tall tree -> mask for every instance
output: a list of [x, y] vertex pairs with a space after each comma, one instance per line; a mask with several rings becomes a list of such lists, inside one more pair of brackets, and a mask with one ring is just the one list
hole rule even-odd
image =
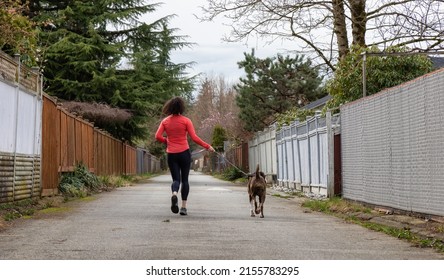
[[18, 54], [22, 54], [21, 60], [29, 66], [34, 66], [36, 61], [37, 43], [37, 33], [30, 19], [26, 16], [27, 10], [27, 6], [15, 0], [5, 0], [0, 2], [0, 49], [10, 55]]
[[410, 51], [404, 47], [392, 48], [383, 53], [376, 49], [360, 48], [354, 47], [340, 62], [333, 78], [328, 82], [327, 89], [332, 98], [327, 104], [324, 110], [337, 108], [342, 104], [361, 98], [363, 95], [363, 75], [361, 54], [365, 51], [379, 55], [369, 56], [366, 60], [366, 95], [372, 95], [386, 88], [392, 87], [411, 80], [432, 71], [432, 61], [425, 55], [410, 55], [412, 56], [398, 55]]
[[213, 133], [212, 140], [211, 144], [217, 152], [223, 152], [224, 150], [224, 141], [226, 141], [227, 140], [226, 133], [225, 129], [220, 125], [215, 125]]
[[240, 117], [245, 123], [245, 129], [249, 131], [259, 131], [276, 119], [276, 114], [282, 113], [293, 107], [301, 107], [323, 95], [320, 87], [321, 81], [317, 68], [312, 66], [311, 61], [301, 56], [292, 57], [279, 55], [275, 57], [262, 59], [255, 57], [254, 49], [251, 54], [245, 54], [245, 60], [239, 62], [239, 66], [245, 70], [246, 74], [246, 78], [241, 78], [237, 88], [239, 94], [236, 99], [240, 110]]
[[177, 65], [172, 63], [169, 56], [172, 50], [188, 45], [181, 36], [174, 35], [176, 30], [168, 28], [169, 17], [157, 19], [150, 23], [141, 22], [139, 18], [154, 11], [159, 4], [147, 4], [141, 0], [110, 0], [76, 1], [34, 0], [29, 3], [32, 18], [41, 25], [40, 39], [45, 80], [45, 91], [62, 99], [92, 102], [102, 102], [128, 110], [133, 116], [125, 124], [111, 123], [104, 127], [116, 137], [130, 141], [147, 136], [149, 120], [155, 115], [160, 116], [159, 109], [166, 100], [174, 95], [190, 95], [193, 82], [183, 76], [187, 64]]
[[246, 138], [247, 135], [242, 123], [238, 116], [239, 110], [235, 100], [237, 95], [237, 93], [233, 86], [226, 82], [223, 76], [216, 77], [207, 77], [202, 80], [198, 94], [196, 97], [196, 101], [192, 104], [192, 108], [190, 116], [194, 123], [196, 130], [200, 136], [210, 142], [213, 136], [215, 126], [220, 126], [225, 130], [227, 139], [231, 141], [241, 141]]
[[[211, 20], [219, 16], [223, 16], [231, 21], [232, 31], [224, 38], [229, 41], [242, 41], [253, 35], [267, 38], [271, 41], [281, 39], [295, 40], [300, 47], [297, 51], [310, 53], [310, 57], [314, 60], [320, 59], [328, 68], [334, 70], [338, 58], [342, 58], [349, 52], [350, 43], [363, 47], [377, 46], [382, 49], [391, 46], [407, 46], [413, 50], [434, 50], [444, 48], [444, 43], [442, 14], [444, 4], [442, 0], [419, 1], [415, 0], [377, 0], [373, 1], [359, 0], [339, 0], [323, 1], [301, 0], [290, 1], [284, 0], [208, 0], [204, 9], [205, 15], [202, 19]], [[352, 35], [351, 41], [348, 34]]]

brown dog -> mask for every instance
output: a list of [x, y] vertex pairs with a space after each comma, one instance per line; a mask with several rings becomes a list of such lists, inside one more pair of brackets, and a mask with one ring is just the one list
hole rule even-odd
[[[248, 187], [248, 191], [250, 206], [251, 217], [255, 217], [255, 214], [260, 214], [260, 218], [264, 218], [263, 207], [266, 195], [266, 188], [267, 184], [264, 173], [259, 171], [259, 165], [258, 163], [255, 173], [249, 175]], [[256, 196], [259, 197], [259, 205], [256, 200]]]

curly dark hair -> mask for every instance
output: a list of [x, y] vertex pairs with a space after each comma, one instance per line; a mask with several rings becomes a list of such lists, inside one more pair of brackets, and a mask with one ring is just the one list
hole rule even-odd
[[162, 110], [162, 113], [166, 115], [172, 115], [170, 114], [176, 115], [183, 114], [185, 110], [185, 103], [182, 97], [175, 97], [173, 98], [172, 98], [166, 102]]

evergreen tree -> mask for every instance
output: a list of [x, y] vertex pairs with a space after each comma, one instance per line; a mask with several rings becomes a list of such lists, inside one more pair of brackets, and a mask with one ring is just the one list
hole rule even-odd
[[225, 129], [220, 125], [217, 125], [214, 127], [212, 141], [212, 145], [217, 152], [223, 152], [224, 148], [224, 141], [226, 141], [227, 140], [226, 133]]
[[182, 37], [172, 35], [176, 31], [168, 28], [169, 17], [158, 19], [149, 24], [139, 21], [140, 17], [154, 11], [158, 4], [144, 4], [145, 1], [109, 0], [80, 1], [70, 0], [65, 1], [42, 0], [30, 2], [33, 19], [41, 25], [40, 39], [45, 82], [45, 91], [64, 100], [71, 100], [106, 103], [127, 110], [132, 114], [132, 118], [124, 124], [116, 123], [102, 124], [102, 127], [112, 133], [117, 138], [132, 141], [147, 136], [149, 119], [160, 114], [160, 108], [167, 99], [174, 95], [188, 95], [192, 88], [192, 81], [183, 77], [187, 64], [176, 65], [170, 61], [169, 53], [173, 50], [188, 45], [182, 41]]
[[245, 60], [238, 63], [240, 68], [244, 68], [247, 77], [240, 79], [240, 83], [237, 86], [238, 95], [236, 101], [240, 109], [240, 117], [245, 123], [245, 129], [252, 132], [261, 130], [275, 120], [277, 114], [282, 113], [294, 107], [301, 107], [321, 96], [320, 85], [322, 80], [319, 76], [317, 68], [311, 66], [311, 60], [305, 60], [303, 56], [297, 56], [293, 57], [278, 55], [275, 57], [262, 59], [255, 57], [254, 49], [251, 54], [245, 54]]

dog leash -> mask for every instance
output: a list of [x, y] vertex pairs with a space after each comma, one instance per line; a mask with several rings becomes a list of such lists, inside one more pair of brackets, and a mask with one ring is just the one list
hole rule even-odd
[[248, 174], [241, 170], [241, 169], [231, 162], [224, 156], [220, 153], [216, 151], [215, 152], [216, 154], [221, 157], [233, 167], [243, 174], [248, 177], [250, 175]]
[[[233, 167], [244, 175], [248, 177], [249, 177], [250, 174], [248, 174], [243, 171], [238, 167], [227, 159], [225, 156], [220, 153], [216, 151], [213, 152], [217, 154], [215, 155], [217, 155], [222, 158]], [[203, 149], [197, 152], [196, 151], [196, 155], [198, 153], [200, 153], [204, 151], [208, 151], [204, 149]]]

